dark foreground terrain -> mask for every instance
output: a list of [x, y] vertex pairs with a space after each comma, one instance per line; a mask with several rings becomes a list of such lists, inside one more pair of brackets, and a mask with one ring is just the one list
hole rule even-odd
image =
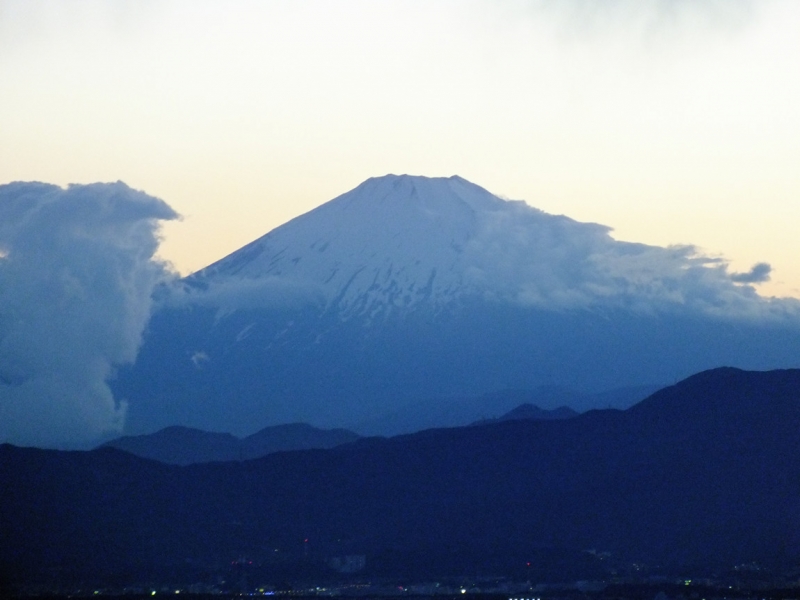
[[[36, 594], [35, 597], [47, 600], [88, 597], [96, 598], [123, 597], [132, 600], [142, 600], [160, 596], [179, 594], [180, 598], [195, 600], [232, 600], [244, 597], [278, 597], [296, 600], [309, 600], [327, 597], [352, 598], [391, 598], [404, 597], [419, 600], [463, 600], [467, 598], [474, 600], [659, 600], [695, 598], [703, 598], [709, 600], [786, 600], [800, 597], [800, 587], [760, 586], [737, 586], [688, 582], [679, 582], [639, 583], [618, 583], [578, 582], [572, 585], [552, 586], [542, 589], [531, 588], [526, 591], [484, 592], [473, 589], [463, 592], [450, 590], [429, 594], [416, 592], [414, 587], [395, 587], [393, 591], [386, 588], [365, 590], [362, 585], [353, 590], [333, 590], [326, 588], [261, 592], [230, 592], [194, 593], [183, 590], [153, 590], [146, 592], [114, 591], [92, 591], [67, 594]], [[16, 596], [20, 598], [31, 596]]]
[[659, 392], [626, 411], [593, 411], [568, 420], [502, 422], [463, 428], [433, 430], [388, 439], [366, 438], [328, 450], [281, 452], [250, 461], [174, 466], [140, 458], [110, 447], [87, 452], [60, 452], [0, 445], [0, 586], [10, 592], [34, 585], [52, 589], [123, 588], [144, 582], [201, 583], [233, 582], [244, 591], [260, 584], [276, 589], [291, 581], [343, 582], [378, 578], [395, 581], [436, 581], [445, 577], [504, 578], [534, 585], [620, 577], [711, 577], [756, 571], [763, 580], [792, 573], [800, 560], [800, 370], [759, 372], [719, 369], [699, 374]]

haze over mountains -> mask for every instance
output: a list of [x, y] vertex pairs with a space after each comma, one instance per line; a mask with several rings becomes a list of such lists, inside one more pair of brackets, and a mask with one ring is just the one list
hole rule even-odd
[[[702, 256], [690, 247], [663, 248], [615, 241], [607, 227], [547, 214], [520, 202], [504, 200], [461, 178], [432, 178], [392, 175], [368, 180], [353, 190], [280, 227], [203, 270], [157, 292], [157, 304], [135, 366], [121, 369], [112, 386], [117, 397], [128, 400], [127, 434], [149, 433], [174, 424], [244, 436], [268, 425], [301, 421], [324, 428], [369, 425], [368, 433], [390, 434], [414, 429], [392, 427], [392, 416], [404, 413], [433, 414], [439, 405], [507, 390], [567, 389], [579, 401], [574, 410], [630, 404], [591, 403], [592, 394], [639, 386], [663, 385], [707, 368], [729, 365], [756, 370], [800, 365], [800, 311], [796, 300], [763, 299], [749, 283], [769, 275], [763, 264], [748, 274], [728, 272], [725, 262]], [[513, 405], [474, 418], [496, 418]], [[446, 425], [426, 417], [418, 420], [421, 426]], [[535, 403], [549, 410], [565, 403]]]

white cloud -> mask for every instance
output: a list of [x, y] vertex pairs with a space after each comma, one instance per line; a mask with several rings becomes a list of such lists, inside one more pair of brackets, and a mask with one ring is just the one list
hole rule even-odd
[[611, 228], [593, 223], [581, 223], [566, 217], [549, 215], [519, 202], [511, 202], [503, 211], [488, 211], [483, 214], [475, 234], [467, 245], [464, 260], [470, 266], [466, 271], [474, 281], [500, 298], [551, 310], [622, 308], [644, 313], [688, 312], [708, 316], [728, 318], [781, 318], [789, 316], [800, 325], [800, 302], [793, 299], [770, 299], [760, 296], [752, 285], [767, 281], [772, 268], [766, 263], [758, 263], [747, 273], [729, 273], [727, 260], [705, 255], [692, 245], [662, 247], [618, 241], [610, 236]]
[[25, 445], [63, 446], [89, 442], [106, 433], [121, 430], [125, 416], [126, 404], [114, 398], [106, 383], [116, 365], [133, 362], [140, 344], [142, 331], [149, 318], [153, 285], [169, 275], [165, 265], [152, 260], [159, 243], [158, 221], [178, 218], [175, 212], [161, 200], [131, 189], [120, 182], [112, 184], [73, 185], [66, 189], [42, 183], [16, 183], [0, 186], [0, 359], [0, 440]]
[[182, 283], [169, 288], [163, 302], [165, 306], [197, 305], [217, 309], [217, 319], [238, 310], [295, 308], [299, 306], [315, 305], [321, 308], [326, 304], [321, 286], [314, 282], [266, 276], [258, 278], [243, 278], [233, 277], [207, 281], [203, 278], [190, 277]]

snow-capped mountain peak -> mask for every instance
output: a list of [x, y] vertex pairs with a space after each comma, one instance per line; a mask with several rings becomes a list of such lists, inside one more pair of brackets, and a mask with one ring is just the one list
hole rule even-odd
[[751, 288], [736, 285], [720, 261], [697, 255], [691, 246], [665, 248], [615, 241], [609, 234], [610, 228], [542, 212], [521, 201], [504, 200], [457, 176], [446, 178], [390, 175], [369, 179], [354, 189], [277, 228], [189, 278], [190, 285], [228, 287], [238, 306], [248, 298], [255, 303], [283, 301], [292, 305], [298, 298], [311, 298], [344, 316], [373, 315], [422, 305], [437, 307], [467, 298], [493, 300], [557, 310], [607, 305], [647, 312], [665, 307], [694, 307], [704, 312], [727, 314], [773, 311]]
[[408, 307], [423, 301], [444, 302], [464, 294], [503, 289], [496, 280], [489, 285], [489, 277], [476, 252], [493, 225], [501, 221], [512, 221], [520, 215], [553, 218], [522, 203], [503, 200], [460, 177], [440, 178], [389, 175], [370, 179], [351, 191], [279, 227], [195, 275], [197, 279], [240, 278], [252, 279], [271, 278], [318, 286], [328, 303], [335, 303], [346, 312], [368, 312], [373, 307]]

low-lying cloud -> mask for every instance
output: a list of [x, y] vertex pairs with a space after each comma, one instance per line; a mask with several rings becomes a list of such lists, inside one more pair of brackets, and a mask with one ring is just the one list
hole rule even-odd
[[762, 261], [745, 273], [731, 273], [726, 260], [705, 255], [692, 245], [662, 247], [617, 241], [610, 234], [612, 228], [592, 223], [580, 223], [566, 217], [549, 215], [519, 202], [510, 202], [501, 210], [486, 212], [478, 219], [478, 225], [466, 248], [464, 260], [469, 266], [467, 273], [500, 298], [551, 310], [621, 308], [643, 313], [686, 312], [700, 315], [729, 318], [781, 318], [790, 316], [800, 324], [800, 302], [793, 299], [771, 299], [760, 296], [752, 285], [769, 280], [772, 266]]
[[189, 304], [216, 308], [218, 319], [238, 310], [259, 309], [279, 310], [285, 308], [294, 308], [305, 305], [324, 307], [325, 303], [324, 292], [318, 283], [310, 281], [286, 279], [272, 276], [257, 278], [226, 278], [218, 280], [207, 281], [202, 278], [190, 276], [179, 285], [170, 287], [163, 302], [165, 306], [177, 306]]
[[116, 366], [134, 361], [150, 311], [153, 286], [170, 275], [166, 266], [153, 258], [159, 244], [158, 229], [160, 220], [176, 219], [178, 215], [164, 202], [118, 182], [111, 184], [72, 185], [65, 189], [44, 183], [16, 183], [0, 186], [0, 441], [18, 444], [59, 447], [89, 443], [106, 434], [122, 431], [126, 410], [125, 402], [114, 398], [106, 382]]

